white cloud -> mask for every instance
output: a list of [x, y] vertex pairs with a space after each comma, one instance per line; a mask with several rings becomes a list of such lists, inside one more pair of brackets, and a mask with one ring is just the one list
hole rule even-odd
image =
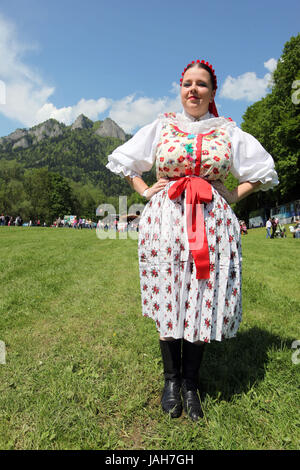
[[180, 86], [174, 82], [170, 91], [171, 98], [167, 97], [154, 99], [149, 97], [133, 95], [127, 96], [117, 101], [104, 97], [87, 100], [83, 98], [77, 103], [71, 106], [58, 108], [50, 101], [56, 89], [48, 85], [35, 69], [26, 65], [24, 58], [25, 53], [38, 47], [36, 45], [26, 44], [18, 39], [18, 35], [15, 26], [0, 14], [0, 80], [5, 89], [5, 97], [1, 96], [0, 107], [0, 113], [7, 117], [19, 121], [23, 127], [30, 127], [46, 120], [52, 118], [69, 125], [82, 113], [93, 120], [98, 120], [101, 113], [109, 112], [109, 116], [114, 120], [127, 132], [132, 132], [137, 128], [154, 120], [159, 113], [167, 111], [176, 111], [180, 109]]
[[235, 100], [245, 100], [250, 102], [258, 100], [264, 96], [265, 96], [272, 80], [272, 72], [276, 69], [277, 61], [272, 58], [264, 63], [264, 66], [269, 72], [265, 74], [263, 78], [258, 78], [255, 72], [247, 72], [235, 78], [229, 75], [225, 80], [220, 93], [220, 97]]
[[110, 106], [111, 100], [105, 98], [101, 98], [97, 100], [88, 100], [82, 99], [75, 105], [61, 108], [57, 108], [51, 103], [46, 102], [41, 108], [39, 108], [36, 114], [36, 123], [39, 123], [51, 118], [55, 119], [68, 125], [74, 122], [77, 117], [81, 114], [85, 115], [89, 118], [93, 120], [97, 120], [99, 115], [107, 110]]
[[273, 58], [269, 59], [268, 61], [264, 62], [264, 67], [268, 69], [271, 73], [273, 73], [277, 66], [277, 60]]
[[171, 93], [175, 94], [175, 98], [166, 97], [155, 99], [147, 97], [137, 97], [134, 95], [128, 96], [118, 101], [113, 102], [109, 114], [110, 118], [117, 122], [124, 130], [126, 132], [131, 132], [138, 127], [145, 125], [153, 121], [157, 116], [160, 113], [171, 111], [175, 112], [181, 110], [180, 91], [179, 93], [180, 87], [173, 83], [172, 86]]

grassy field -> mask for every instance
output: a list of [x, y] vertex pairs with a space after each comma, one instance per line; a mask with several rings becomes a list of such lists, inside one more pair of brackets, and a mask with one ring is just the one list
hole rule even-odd
[[300, 449], [300, 351], [291, 349], [292, 342], [300, 339], [299, 317], [300, 309], [299, 271], [300, 261], [300, 241], [290, 235], [285, 239], [265, 240], [265, 229], [250, 230], [243, 238], [243, 294], [244, 316], [238, 336], [233, 340], [207, 345], [201, 373], [202, 399], [205, 417], [195, 424], [183, 414], [181, 418], [173, 420], [161, 412], [160, 397], [163, 384], [162, 367], [157, 335], [153, 321], [141, 317], [138, 269], [136, 240], [98, 240], [95, 231], [67, 229], [0, 227], [0, 263], [1, 289], [0, 312], [0, 338], [6, 345], [6, 364], [0, 364], [0, 449], [166, 449], [170, 450], [221, 449]]

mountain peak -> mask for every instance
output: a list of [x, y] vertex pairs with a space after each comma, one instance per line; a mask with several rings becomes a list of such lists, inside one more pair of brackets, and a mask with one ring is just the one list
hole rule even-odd
[[95, 132], [95, 134], [104, 137], [115, 137], [123, 141], [127, 140], [126, 139], [126, 135], [122, 128], [117, 124], [110, 118], [106, 118], [103, 122]]
[[71, 128], [72, 130], [77, 129], [85, 129], [92, 128], [93, 126], [93, 121], [92, 121], [83, 114], [80, 114], [71, 126]]

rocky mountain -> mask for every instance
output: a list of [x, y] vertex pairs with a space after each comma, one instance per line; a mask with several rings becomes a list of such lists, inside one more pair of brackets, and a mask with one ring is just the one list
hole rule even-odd
[[95, 132], [95, 134], [96, 134], [103, 137], [114, 137], [124, 141], [126, 140], [126, 135], [124, 131], [112, 120], [110, 118], [106, 118], [103, 122]]
[[[108, 156], [114, 149], [130, 137], [112, 120], [108, 118], [103, 121], [94, 122], [83, 115], [79, 115], [72, 125], [68, 126], [51, 119], [29, 129], [18, 129], [9, 135], [0, 139], [0, 161], [14, 161], [25, 169], [32, 169], [45, 168], [77, 183], [84, 184], [90, 184], [101, 189], [106, 196], [113, 196], [120, 194], [130, 194], [132, 191], [127, 182], [123, 179], [109, 171], [106, 167]], [[151, 182], [153, 178], [152, 172], [150, 178]]]
[[52, 138], [56, 138], [62, 135], [65, 129], [77, 130], [88, 129], [93, 130], [93, 133], [102, 137], [113, 137], [125, 142], [127, 137], [125, 133], [114, 121], [107, 117], [104, 121], [98, 121], [94, 122], [81, 113], [70, 127], [60, 123], [54, 119], [50, 119], [40, 124], [29, 129], [18, 129], [12, 133], [5, 137], [0, 138], [0, 151], [3, 150], [26, 149], [41, 142], [45, 139]]
[[85, 115], [81, 114], [82, 115], [79, 115], [75, 121], [71, 126], [72, 131], [73, 130], [78, 129], [87, 129], [92, 128], [94, 124], [92, 120], [88, 119]]

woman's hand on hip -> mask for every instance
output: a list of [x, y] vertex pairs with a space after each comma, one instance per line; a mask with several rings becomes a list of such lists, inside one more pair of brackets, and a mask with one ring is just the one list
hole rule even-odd
[[164, 189], [167, 184], [169, 183], [169, 179], [167, 178], [160, 178], [155, 184], [147, 189], [147, 193], [146, 195], [148, 200], [151, 199], [152, 196], [158, 192]]
[[261, 185], [261, 181], [253, 182], [248, 182], [248, 181], [240, 183], [238, 186], [231, 191], [227, 189], [225, 185], [219, 180], [209, 181], [212, 185], [226, 201], [230, 204], [236, 203], [253, 193], [254, 191], [258, 190]]
[[236, 199], [236, 193], [237, 192], [228, 190], [224, 184], [219, 180], [210, 181], [211, 184], [226, 201], [230, 204], [237, 202]]

